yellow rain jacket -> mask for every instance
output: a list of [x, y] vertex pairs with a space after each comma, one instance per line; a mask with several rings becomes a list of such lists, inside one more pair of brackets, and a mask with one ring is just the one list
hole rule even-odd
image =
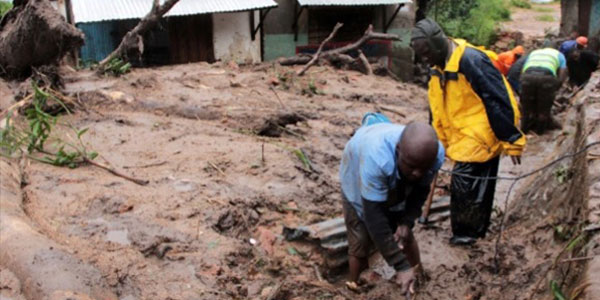
[[443, 70], [437, 67], [432, 68], [432, 73], [428, 93], [432, 118], [432, 124], [445, 148], [447, 156], [454, 161], [463, 162], [485, 162], [503, 153], [510, 155], [520, 155], [526, 143], [525, 136], [518, 127], [520, 113], [511, 88], [504, 76], [495, 68], [491, 60], [491, 51], [480, 50], [469, 44], [465, 40], [455, 39], [457, 46]]

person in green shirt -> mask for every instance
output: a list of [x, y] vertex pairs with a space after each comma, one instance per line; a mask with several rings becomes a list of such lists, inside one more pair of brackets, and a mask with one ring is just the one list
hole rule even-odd
[[560, 129], [561, 125], [551, 116], [551, 109], [558, 90], [567, 77], [566, 59], [564, 55], [556, 49], [548, 48], [534, 50], [530, 53], [523, 67], [521, 78], [521, 92], [522, 120], [521, 125], [522, 131], [526, 133], [531, 130], [538, 134], [542, 134], [547, 130]]

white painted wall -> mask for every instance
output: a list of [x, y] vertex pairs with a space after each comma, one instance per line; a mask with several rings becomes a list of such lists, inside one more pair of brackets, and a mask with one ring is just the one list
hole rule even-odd
[[[241, 63], [252, 63], [261, 61], [260, 48], [260, 31], [256, 33], [256, 37], [254, 41], [251, 40], [250, 27], [250, 16], [248, 11], [242, 12], [213, 14], [213, 28], [214, 32], [213, 37], [215, 59], [223, 61], [228, 61], [232, 60]], [[258, 24], [259, 18], [258, 11], [255, 11], [255, 24]]]

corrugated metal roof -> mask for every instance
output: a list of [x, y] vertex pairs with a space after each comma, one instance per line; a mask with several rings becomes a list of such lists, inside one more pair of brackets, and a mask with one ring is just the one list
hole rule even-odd
[[[72, 0], [72, 4], [75, 23], [97, 22], [101, 21], [131, 19], [138, 19], [143, 17], [151, 10], [153, 0]], [[242, 11], [273, 7], [277, 6], [277, 3], [272, 0], [180, 0], [165, 16], [178, 16], [200, 14]], [[164, 4], [165, 0], [159, 1]]]
[[378, 5], [388, 5], [408, 3], [412, 3], [412, 0], [297, 0], [301, 6], [355, 6]]

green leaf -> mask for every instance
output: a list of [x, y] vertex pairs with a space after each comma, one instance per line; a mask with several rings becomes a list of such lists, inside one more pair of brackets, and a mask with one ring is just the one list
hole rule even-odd
[[94, 151], [90, 152], [88, 154], [88, 159], [92, 160], [96, 158], [98, 155], [98, 153]]
[[585, 234], [584, 233], [580, 233], [575, 239], [570, 242], [566, 248], [566, 251], [570, 251], [576, 246], [585, 238]]
[[125, 64], [119, 68], [119, 72], [120, 74], [124, 74], [130, 71], [131, 67], [131, 64], [129, 63], [127, 63]]
[[297, 250], [293, 247], [291, 246], [287, 248], [288, 253], [291, 255], [297, 255], [299, 254]]
[[550, 282], [550, 287], [553, 294], [555, 300], [567, 300], [566, 298], [560, 289], [556, 281], [552, 280]]
[[86, 133], [87, 132], [89, 128], [85, 128], [80, 130], [77, 132], [77, 138], [80, 139], [82, 135]]
[[42, 125], [39, 121], [35, 121], [31, 124], [33, 125], [32, 130], [32, 134], [35, 136], [39, 136], [41, 132], [41, 125]]

